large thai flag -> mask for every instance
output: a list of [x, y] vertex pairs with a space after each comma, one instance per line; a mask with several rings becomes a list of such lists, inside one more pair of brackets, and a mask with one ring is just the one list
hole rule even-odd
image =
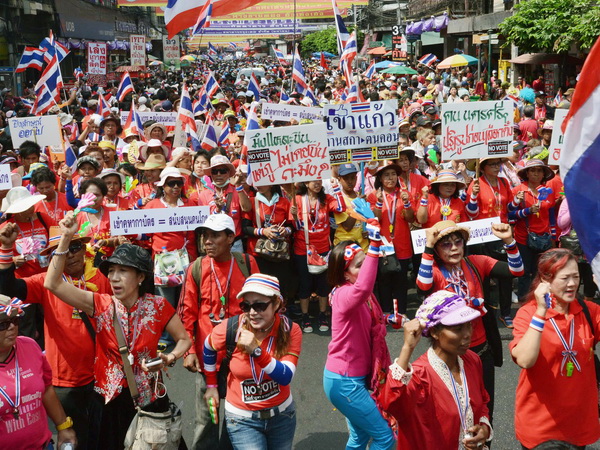
[[33, 68], [41, 71], [43, 67], [44, 61], [44, 57], [45, 53], [43, 49], [32, 47], [25, 47], [23, 54], [15, 71], [16, 72], [22, 72], [29, 68]]
[[335, 18], [336, 28], [337, 32], [338, 52], [341, 54], [345, 47], [347, 42], [350, 37], [350, 33], [348, 31], [342, 18], [336, 2], [336, 0], [332, 0], [332, 6]]
[[310, 99], [312, 102], [314, 107], [315, 106], [320, 105], [313, 91], [310, 87], [307, 87], [306, 91], [304, 95]]
[[65, 140], [66, 149], [65, 150], [65, 162], [68, 167], [71, 168], [72, 172], [75, 173], [77, 169], [77, 157], [74, 151], [69, 142], [69, 141]]
[[375, 62], [373, 61], [365, 71], [364, 73], [363, 71], [363, 76], [369, 79], [373, 77], [375, 74], [376, 73]]
[[212, 13], [212, 0], [208, 0], [202, 8], [198, 17], [198, 19], [192, 30], [192, 35], [202, 34], [201, 33], [204, 28], [208, 28], [210, 25], [210, 21]]
[[296, 91], [303, 94], [305, 93], [308, 86], [306, 81], [305, 74], [300, 56], [298, 50], [297, 46], [296, 46], [293, 63], [292, 79], [296, 82]]
[[250, 80], [249, 78], [248, 90], [252, 92], [253, 92], [255, 100], [259, 102], [260, 96], [260, 86], [258, 81], [254, 73], [251, 73]]
[[282, 65], [287, 65], [287, 60], [286, 62], [285, 55], [279, 49], [274, 46], [272, 46], [273, 51], [275, 56], [278, 60], [281, 66]]
[[63, 45], [55, 39], [52, 31], [50, 31], [49, 37], [43, 39], [39, 46], [41, 49], [45, 50], [44, 58], [46, 63], [49, 63], [56, 53], [59, 63], [70, 53], [68, 49]]
[[206, 123], [206, 131], [205, 135], [202, 140], [201, 144], [201, 148], [205, 149], [205, 150], [209, 151], [217, 147], [217, 140], [216, 131], [211, 119]]
[[50, 63], [46, 67], [35, 87], [36, 95], [38, 91], [42, 91], [44, 85], [57, 103], [60, 101], [60, 90], [64, 87], [57, 55], [56, 54], [51, 58]]
[[131, 78], [128, 72], [125, 72], [122, 77], [117, 91], [116, 96], [119, 102], [123, 102], [127, 94], [135, 92]]
[[563, 149], [560, 158], [560, 170], [564, 185], [572, 223], [587, 259], [590, 263], [596, 277], [600, 277], [600, 200], [598, 196], [600, 189], [600, 69], [600, 39], [597, 39], [582, 69], [568, 114], [563, 123], [565, 134]]
[[214, 77], [212, 70], [207, 76], [205, 86], [204, 84], [205, 91], [209, 99], [215, 95], [216, 93], [220, 88], [219, 84], [218, 83]]
[[418, 61], [421, 64], [425, 65], [429, 67], [439, 59], [433, 54], [429, 53], [422, 56]]

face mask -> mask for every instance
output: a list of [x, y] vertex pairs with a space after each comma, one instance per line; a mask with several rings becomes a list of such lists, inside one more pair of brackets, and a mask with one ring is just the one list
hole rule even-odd
[[222, 184], [218, 184], [213, 181], [213, 185], [221, 189], [222, 189], [228, 185], [229, 185], [230, 181], [228, 180]]

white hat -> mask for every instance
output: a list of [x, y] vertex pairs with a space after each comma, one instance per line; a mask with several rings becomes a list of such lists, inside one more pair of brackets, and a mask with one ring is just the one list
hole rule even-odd
[[210, 160], [210, 166], [208, 169], [210, 175], [210, 170], [216, 167], [221, 166], [225, 166], [229, 169], [230, 177], [235, 176], [235, 168], [234, 166], [227, 157], [223, 155], [218, 154], [213, 156]]
[[172, 178], [178, 178], [185, 179], [184, 177], [178, 169], [174, 167], [166, 167], [161, 171], [160, 175], [160, 179], [161, 180], [156, 183], [157, 186], [164, 186], [165, 182], [166, 182], [167, 178], [171, 177]]
[[222, 213], [210, 214], [207, 219], [202, 226], [202, 228], [206, 228], [216, 232], [228, 230], [235, 234], [235, 225], [233, 219], [229, 215]]
[[177, 147], [173, 149], [171, 155], [171, 160], [175, 160], [176, 159], [180, 156], [184, 154], [188, 153], [191, 151], [186, 147]]
[[59, 113], [58, 116], [60, 120], [62, 126], [65, 126], [70, 124], [73, 120], [73, 116], [69, 114], [65, 113]]
[[143, 104], [147, 103], [147, 100], [149, 100], [145, 97], [139, 97], [138, 102], [139, 103]]
[[167, 146], [162, 143], [159, 139], [150, 139], [149, 141], [140, 146], [140, 153], [141, 159], [145, 161], [148, 157], [147, 151], [149, 147], [161, 147], [162, 151], [166, 160], [169, 156], [169, 150]]
[[276, 277], [260, 273], [249, 275], [249, 277], [245, 280], [242, 290], [237, 294], [236, 298], [241, 299], [247, 293], [257, 293], [269, 297], [275, 296], [281, 299], [281, 294], [279, 282]]
[[37, 194], [32, 196], [31, 192], [25, 187], [19, 186], [17, 187], [11, 188], [2, 202], [1, 210], [6, 214], [12, 214], [24, 212], [46, 198], [46, 195]]
[[97, 178], [99, 178], [103, 179], [108, 176], [114, 175], [119, 177], [122, 185], [125, 183], [125, 177], [124, 175], [113, 168], [104, 168], [101, 173], [97, 175]]

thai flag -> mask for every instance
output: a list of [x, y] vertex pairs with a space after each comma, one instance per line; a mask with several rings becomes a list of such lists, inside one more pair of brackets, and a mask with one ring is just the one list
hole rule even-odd
[[56, 102], [60, 101], [60, 91], [63, 87], [63, 83], [58, 60], [58, 56], [56, 54], [51, 58], [50, 62], [45, 69], [35, 87], [36, 94], [43, 89], [42, 86], [46, 86], [48, 91]]
[[56, 53], [59, 63], [70, 53], [68, 49], [63, 45], [55, 39], [52, 31], [50, 31], [49, 37], [43, 39], [39, 46], [41, 49], [45, 50], [44, 59], [46, 63], [49, 63]]
[[26, 108], [30, 110], [33, 108], [34, 104], [35, 103], [31, 100], [25, 98], [21, 98], [21, 102]]
[[429, 53], [422, 56], [418, 61], [421, 64], [425, 65], [429, 67], [439, 59], [433, 54]]
[[352, 83], [351, 88], [350, 88], [345, 100], [346, 103], [354, 103], [358, 102], [358, 91], [356, 83]]
[[282, 65], [286, 65], [287, 63], [285, 56], [279, 49], [274, 46], [272, 46], [273, 51], [275, 56], [278, 60], [281, 66]]
[[217, 141], [216, 131], [211, 119], [206, 125], [206, 131], [205, 135], [202, 140], [201, 144], [201, 148], [205, 149], [205, 150], [209, 151], [218, 146]]
[[349, 38], [350, 38], [350, 34], [347, 29], [339, 11], [336, 0], [332, 0], [332, 6], [335, 18], [336, 28], [337, 32], [338, 52], [341, 53], [344, 49]]
[[357, 103], [352, 105], [351, 107], [351, 111], [352, 113], [356, 113], [369, 112], [370, 110], [370, 103], [366, 102], [368, 103]]
[[229, 42], [228, 44], [231, 49], [236, 50], [237, 50], [238, 46], [233, 42]]
[[248, 90], [252, 92], [253, 92], [255, 100], [258, 101], [260, 98], [260, 88], [259, 83], [254, 73], [251, 73], [250, 80], [249, 78]]
[[318, 105], [319, 103], [314, 93], [310, 87], [308, 87], [304, 95], [310, 99], [312, 100], [313, 105]]
[[373, 152], [370, 148], [368, 149], [353, 149], [352, 152], [352, 160], [355, 161], [368, 161], [372, 159], [373, 157]]
[[210, 26], [210, 21], [212, 13], [212, 0], [208, 0], [202, 8], [199, 14], [197, 21], [192, 30], [192, 35], [196, 35], [201, 34], [202, 30]]
[[128, 115], [125, 123], [123, 127], [125, 130], [130, 129], [141, 138], [143, 139], [144, 135], [143, 133], [144, 129], [143, 124], [133, 102], [132, 101], [130, 111]]
[[111, 114], [110, 107], [106, 100], [105, 100], [104, 96], [100, 95], [99, 95], [97, 108], [96, 113], [100, 115], [104, 118], [108, 117]]
[[122, 77], [117, 91], [116, 96], [119, 102], [123, 102], [127, 94], [135, 92], [133, 86], [132, 81], [128, 72], [125, 72]]
[[218, 145], [221, 146], [228, 146], [229, 144], [229, 132], [230, 128], [228, 124], [226, 122], [223, 126], [221, 133], [218, 139]]
[[184, 83], [182, 90], [178, 112], [177, 120], [181, 122], [184, 127], [188, 124], [190, 129], [197, 133], [197, 128], [196, 123], [194, 119], [192, 102], [189, 93], [188, 89], [186, 84]]
[[355, 32], [352, 32], [340, 58], [340, 64], [345, 78], [348, 85], [352, 84], [352, 65], [355, 58], [357, 54], [357, 45], [356, 36]]
[[204, 86], [206, 94], [207, 95], [209, 99], [215, 95], [216, 93], [220, 88], [219, 84], [218, 83], [214, 77], [212, 70], [207, 77], [206, 81]]
[[73, 74], [76, 80], [80, 80], [79, 79], [84, 77], [84, 73], [80, 67], [78, 67], [74, 69], [74, 73]]
[[285, 91], [285, 90], [282, 89], [280, 95], [280, 100], [283, 101], [288, 101], [289, 99], [289, 97]]
[[304, 71], [298, 50], [297, 46], [296, 46], [293, 63], [292, 79], [296, 82], [296, 91], [300, 93], [304, 93], [308, 87], [305, 77]]
[[260, 125], [256, 111], [256, 107], [259, 103], [254, 103], [252, 107], [248, 116], [247, 125], [240, 156], [242, 162], [248, 165], [247, 178], [247, 183], [251, 185], [253, 184], [252, 178], [252, 174], [251, 165], [248, 159], [248, 131], [253, 130], [260, 129]]
[[42, 83], [39, 87], [36, 85], [35, 91], [35, 95], [36, 99], [31, 110], [31, 114], [36, 115], [42, 115], [44, 114], [57, 103], [52, 93], [46, 84]]
[[29, 68], [33, 68], [41, 71], [43, 67], [44, 61], [44, 56], [45, 52], [41, 49], [33, 47], [25, 47], [23, 54], [17, 67], [15, 72], [22, 72]]
[[372, 78], [375, 74], [376, 73], [375, 62], [373, 61], [363, 74], [363, 76], [369, 79]]
[[215, 56], [218, 54], [218, 50], [217, 49], [212, 43], [208, 42], [208, 55], [211, 56]]
[[73, 173], [77, 170], [77, 157], [73, 149], [68, 141], [65, 141], [66, 148], [65, 149], [65, 164], [70, 168]]
[[598, 171], [600, 164], [600, 70], [600, 39], [597, 39], [583, 66], [571, 104], [569, 111], [562, 125], [565, 132], [563, 149], [560, 156], [560, 169], [573, 227], [576, 231], [581, 245], [587, 259], [590, 263], [596, 277], [600, 277], [600, 233], [598, 229], [600, 222], [600, 205], [597, 194], [600, 190], [600, 177]]
[[554, 99], [554, 105], [555, 107], [559, 106], [562, 101], [562, 92], [560, 88], [559, 89]]

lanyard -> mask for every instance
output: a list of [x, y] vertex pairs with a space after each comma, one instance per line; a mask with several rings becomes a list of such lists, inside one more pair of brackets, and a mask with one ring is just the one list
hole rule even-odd
[[[35, 226], [33, 222], [33, 218], [28, 221], [30, 222], [31, 230], [31, 237], [33, 238], [35, 234]], [[25, 233], [21, 228], [21, 227], [17, 222], [17, 225], [19, 229], [19, 233], [22, 237], [24, 239], [27, 237]], [[22, 222], [20, 223], [24, 223], [26, 222]]]
[[387, 211], [388, 219], [390, 223], [389, 228], [391, 238], [395, 237], [394, 236], [394, 231], [396, 215], [397, 195], [397, 191], [394, 191], [393, 197], [394, 198], [391, 210], [387, 198], [387, 193], [383, 191], [383, 198], [385, 206]]
[[[275, 203], [271, 212], [268, 217], [268, 221], [267, 219], [267, 215], [265, 212], [265, 205], [264, 207], [263, 204], [258, 205], [260, 206], [261, 213], [264, 220], [264, 226], [266, 227], [270, 227], [274, 219], [277, 203]], [[268, 209], [271, 206], [267, 206]]]
[[499, 216], [502, 209], [502, 199], [500, 182], [500, 178], [497, 177], [497, 190], [495, 189], [485, 175], [483, 175], [483, 177], [486, 181], [492, 191], [493, 195], [494, 195], [495, 205], [494, 209], [498, 215]]
[[0, 394], [5, 398], [8, 403], [13, 409], [13, 416], [16, 421], [19, 417], [19, 408], [21, 401], [21, 397], [20, 368], [18, 362], [18, 357], [15, 348], [15, 402], [11, 399], [6, 391], [0, 386]]
[[304, 198], [306, 198], [306, 203], [307, 215], [309, 223], [311, 226], [311, 231], [313, 231], [314, 232], [316, 227], [318, 226], [319, 218], [320, 202], [318, 198], [317, 200], [315, 208], [314, 222], [311, 217], [310, 210], [311, 212], [310, 204], [310, 200], [308, 196], [308, 195]]
[[454, 377], [451, 372], [447, 365], [445, 365], [451, 380], [452, 386], [452, 393], [458, 409], [461, 426], [465, 433], [467, 432], [467, 416], [469, 405], [469, 391], [466, 376], [464, 371], [464, 367], [461, 368], [461, 380], [465, 395], [465, 403], [464, 408], [462, 407], [458, 390]]
[[[264, 375], [264, 369], [261, 369], [261, 370], [257, 377], [254, 360], [254, 358], [251, 354], [250, 357], [250, 362], [251, 370], [254, 381], [256, 385], [260, 385], [263, 379]], [[268, 353], [270, 353], [274, 340], [274, 336], [270, 336], [266, 351]]]
[[213, 260], [211, 257], [210, 260], [211, 270], [217, 286], [220, 296], [220, 301], [223, 307], [225, 305], [226, 301], [225, 293], [229, 290], [229, 287], [231, 279], [234, 262], [234, 259], [232, 255], [229, 271], [226, 282], [225, 289], [224, 291], [218, 277], [215, 271], [214, 266]]
[[[573, 317], [570, 326], [569, 343], [567, 344], [566, 340], [555, 321], [553, 317], [549, 319], [555, 330], [565, 350], [562, 353], [563, 359], [562, 359], [560, 372], [562, 373], [566, 363], [567, 369], [567, 377], [571, 377], [573, 369], [573, 364], [579, 372], [581, 372], [581, 368], [579, 363], [576, 358], [577, 351], [573, 350], [574, 338], [574, 326], [575, 318]], [[571, 360], [568, 362], [566, 361]]]
[[54, 210], [52, 214], [51, 214], [46, 205], [47, 202], [45, 201], [46, 200], [42, 201], [42, 206], [43, 204], [45, 210], [49, 217], [51, 217], [56, 220], [55, 217], [55, 215], [58, 211], [58, 197], [59, 197], [58, 193], [55, 193], [55, 201]]
[[[96, 235], [99, 234], [100, 230], [101, 223], [103, 218], [104, 211], [104, 207], [100, 207], [100, 216], [99, 216], [97, 225], [92, 227], [92, 229], [96, 228], [95, 233]], [[87, 211], [86, 213], [87, 219], [90, 223], [91, 225], [90, 215]]]

